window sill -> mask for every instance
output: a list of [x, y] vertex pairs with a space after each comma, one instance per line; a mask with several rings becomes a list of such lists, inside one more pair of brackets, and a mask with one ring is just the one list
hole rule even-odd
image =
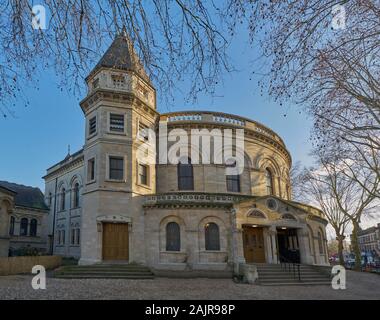
[[108, 179], [110, 178], [104, 180], [107, 182], [118, 183], [125, 183], [128, 181], [125, 179], [120, 180], [114, 179]]
[[148, 185], [142, 184], [140, 183], [136, 183], [137, 186], [147, 189], [151, 190], [151, 187]]
[[87, 185], [88, 185], [92, 184], [96, 182], [96, 180], [89, 180], [91, 181], [87, 181], [86, 184]]
[[167, 254], [186, 254], [186, 251], [160, 251], [160, 253]]
[[108, 130], [107, 133], [108, 134], [112, 135], [127, 136], [127, 134], [124, 130], [124, 132], [120, 132]]

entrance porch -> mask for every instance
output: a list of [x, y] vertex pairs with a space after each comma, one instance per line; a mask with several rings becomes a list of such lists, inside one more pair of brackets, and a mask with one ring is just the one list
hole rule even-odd
[[238, 250], [244, 255], [239, 260], [246, 263], [263, 263], [278, 264], [281, 262], [288, 262], [312, 264], [310, 251], [308, 244], [308, 235], [303, 228], [270, 226], [266, 225], [250, 225], [246, 224], [242, 225], [240, 245], [242, 249]]

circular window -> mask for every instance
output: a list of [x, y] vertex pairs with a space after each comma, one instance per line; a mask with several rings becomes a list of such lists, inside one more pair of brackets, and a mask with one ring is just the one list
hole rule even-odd
[[276, 210], [278, 206], [277, 201], [275, 199], [271, 198], [267, 199], [266, 203], [268, 208], [271, 210]]

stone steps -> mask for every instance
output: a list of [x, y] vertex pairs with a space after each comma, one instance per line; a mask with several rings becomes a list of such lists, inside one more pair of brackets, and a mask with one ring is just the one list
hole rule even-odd
[[257, 264], [258, 278], [259, 284], [264, 285], [272, 286], [301, 285], [331, 285], [330, 277], [327, 275], [315, 269], [311, 266], [305, 265], [300, 265], [300, 276], [301, 280], [298, 279], [298, 268], [294, 274], [292, 267], [290, 271], [283, 268], [278, 264]]
[[75, 279], [141, 279], [153, 279], [154, 275], [148, 267], [139, 265], [131, 264], [132, 265], [127, 264], [123, 265], [119, 264], [115, 265], [102, 265], [98, 265], [82, 266], [67, 266], [59, 268], [54, 271], [54, 277], [58, 278]]

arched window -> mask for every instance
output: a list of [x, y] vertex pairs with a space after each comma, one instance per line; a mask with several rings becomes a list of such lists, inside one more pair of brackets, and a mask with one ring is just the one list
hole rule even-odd
[[14, 235], [15, 218], [13, 215], [12, 217], [11, 215], [10, 220], [9, 235]]
[[266, 184], [267, 194], [269, 195], [273, 195], [273, 177], [272, 173], [270, 169], [266, 168], [265, 173], [266, 180]]
[[191, 163], [191, 159], [189, 158], [188, 158], [186, 159], [179, 160], [177, 172], [178, 170], [178, 189], [181, 190], [194, 190], [193, 167]]
[[73, 208], [78, 208], [79, 206], [79, 183], [75, 183], [73, 190]]
[[180, 229], [179, 225], [175, 222], [171, 222], [167, 224], [166, 229], [166, 251], [180, 251]]
[[322, 235], [320, 231], [318, 231], [318, 239], [319, 253], [322, 254], [324, 253], [323, 246], [323, 239]]
[[65, 209], [65, 203], [66, 193], [65, 188], [62, 188], [61, 194], [60, 209], [62, 211], [66, 210]]
[[217, 224], [213, 223], [209, 223], [205, 225], [205, 249], [208, 250], [220, 250], [220, 245], [219, 228]]
[[30, 223], [30, 226], [29, 235], [34, 237], [37, 236], [37, 221], [36, 219], [32, 219]]
[[25, 236], [27, 235], [28, 225], [28, 219], [26, 218], [22, 218], [20, 224], [20, 236]]

